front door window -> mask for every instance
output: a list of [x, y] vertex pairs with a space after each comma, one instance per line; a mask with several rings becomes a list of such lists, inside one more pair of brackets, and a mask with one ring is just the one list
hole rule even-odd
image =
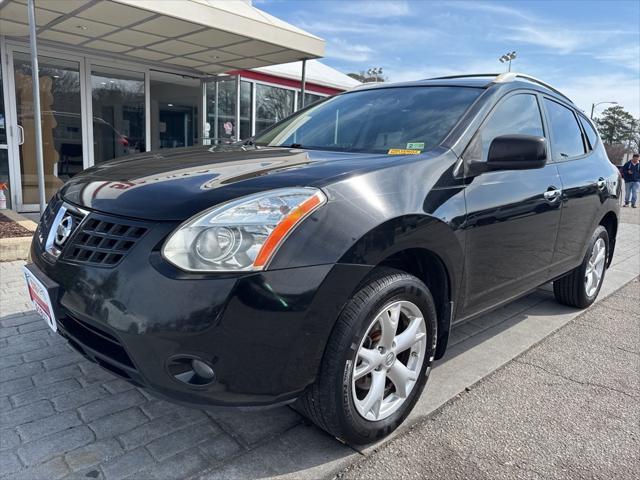
[[[46, 196], [48, 200], [66, 180], [83, 169], [82, 126], [79, 63], [46, 57], [39, 57], [39, 74], [43, 155]], [[35, 127], [33, 105], [31, 59], [27, 53], [14, 52], [14, 65], [17, 123], [21, 133], [20, 137], [22, 142], [19, 146], [22, 198], [22, 204], [35, 204], [39, 202], [36, 158]]]

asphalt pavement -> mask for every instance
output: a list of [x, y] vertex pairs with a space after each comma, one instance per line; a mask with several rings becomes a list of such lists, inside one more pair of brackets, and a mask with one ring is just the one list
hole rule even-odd
[[514, 479], [638, 479], [640, 469], [640, 286], [637, 277], [624, 287], [589, 309], [552, 335], [452, 400], [421, 422], [337, 475], [340, 479]]

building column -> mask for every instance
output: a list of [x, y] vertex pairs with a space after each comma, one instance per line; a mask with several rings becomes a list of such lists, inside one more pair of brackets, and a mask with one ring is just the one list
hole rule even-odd
[[236, 93], [235, 116], [236, 140], [241, 140], [240, 135], [240, 113], [241, 91], [241, 79], [240, 75], [236, 75]]
[[298, 101], [298, 110], [304, 108], [305, 104], [305, 100], [306, 80], [306, 59], [303, 59], [302, 62], [301, 86], [301, 99], [299, 103]]

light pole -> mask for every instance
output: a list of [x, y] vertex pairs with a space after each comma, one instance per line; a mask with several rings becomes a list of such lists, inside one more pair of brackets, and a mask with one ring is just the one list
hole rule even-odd
[[604, 102], [592, 103], [591, 113], [590, 117], [593, 121], [594, 111], [596, 106], [603, 104], [612, 104], [617, 105], [618, 103], [614, 101], [602, 101]]
[[511, 52], [503, 55], [498, 60], [502, 63], [508, 62], [508, 70], [510, 73], [511, 69], [511, 64], [512, 60], [516, 59], [517, 55], [515, 50]]
[[379, 82], [379, 76], [383, 74], [383, 69], [380, 67], [374, 67], [369, 69], [368, 69], [366, 73], [369, 77], [373, 77], [375, 82]]

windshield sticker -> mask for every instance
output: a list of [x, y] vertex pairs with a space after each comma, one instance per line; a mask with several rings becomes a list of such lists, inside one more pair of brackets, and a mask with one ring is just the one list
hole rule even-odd
[[388, 155], [413, 155], [420, 154], [422, 150], [414, 149], [392, 149], [388, 150]]
[[424, 149], [425, 145], [425, 143], [423, 142], [414, 142], [410, 143], [407, 143], [406, 148], [409, 149], [420, 149], [420, 150]]

